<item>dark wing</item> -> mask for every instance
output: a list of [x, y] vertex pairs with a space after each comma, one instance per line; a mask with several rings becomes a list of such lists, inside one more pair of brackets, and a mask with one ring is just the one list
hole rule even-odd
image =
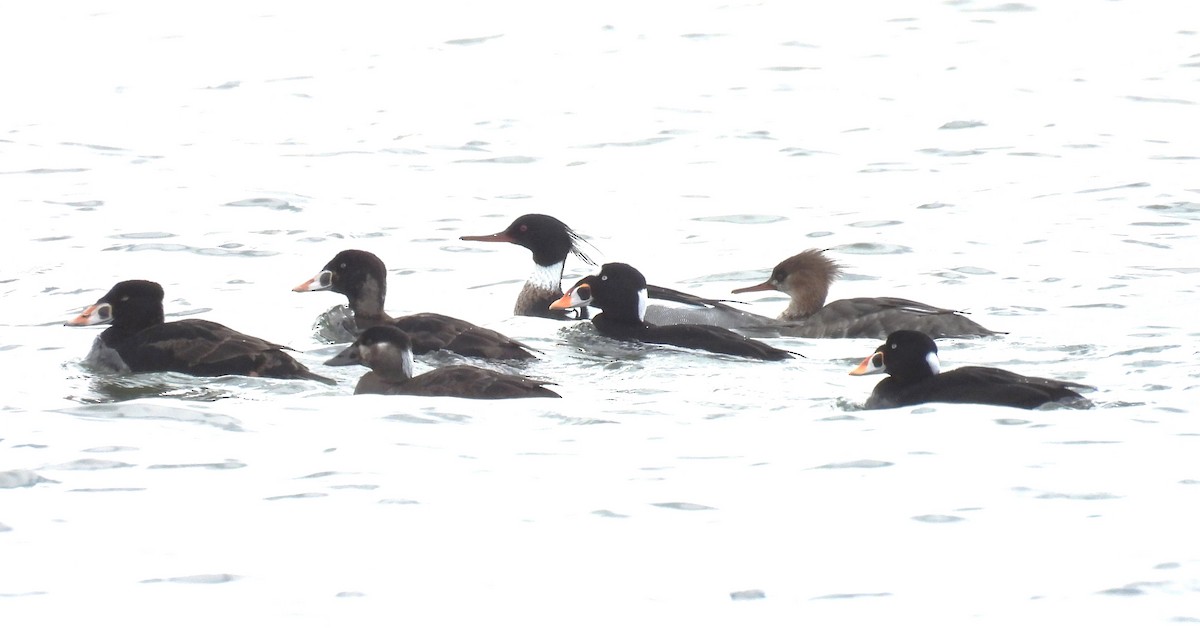
[[792, 358], [795, 354], [746, 337], [724, 328], [708, 325], [667, 325], [659, 326], [649, 325], [638, 335], [638, 339], [646, 342], [671, 345], [764, 360], [780, 360]]
[[888, 405], [874, 407], [890, 407], [930, 402], [971, 403], [1006, 406], [1030, 409], [1052, 402], [1079, 408], [1091, 407], [1091, 402], [1070, 388], [1089, 388], [1078, 383], [1022, 375], [1001, 369], [989, 367], [963, 367], [942, 373], [917, 384], [901, 388], [881, 389], [892, 378], [884, 379], [871, 398], [887, 398], [893, 402]]
[[390, 323], [410, 335], [414, 354], [424, 354], [444, 349], [465, 356], [492, 359], [526, 359], [534, 357], [528, 346], [499, 333], [456, 318], [434, 313], [421, 313], [397, 317]]
[[294, 378], [309, 379], [331, 383], [335, 381], [312, 373], [306, 367], [284, 351], [288, 347], [238, 332], [221, 324], [199, 319], [187, 319], [153, 326], [136, 334], [116, 348], [124, 361], [134, 372], [173, 371], [202, 376], [216, 376], [236, 374], [290, 379]]
[[724, 300], [704, 298], [669, 288], [653, 285], [647, 285], [647, 296], [652, 299], [658, 299], [680, 303], [695, 306], [712, 306], [723, 302]]
[[910, 300], [888, 297], [878, 298], [859, 298], [838, 300], [830, 303], [809, 317], [794, 324], [795, 335], [818, 338], [872, 338], [885, 339], [891, 332], [903, 329], [921, 331], [933, 338], [952, 337], [975, 337], [993, 335], [1000, 333], [989, 330], [956, 311], [932, 306]]
[[397, 389], [403, 389], [402, 394], [430, 396], [448, 396], [479, 399], [500, 399], [542, 397], [561, 397], [555, 392], [543, 387], [547, 382], [468, 365], [455, 365], [443, 367], [418, 375]]

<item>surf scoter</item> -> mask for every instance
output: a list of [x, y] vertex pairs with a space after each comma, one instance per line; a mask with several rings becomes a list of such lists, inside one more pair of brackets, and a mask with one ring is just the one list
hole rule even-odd
[[792, 325], [792, 335], [816, 338], [884, 338], [889, 332], [899, 329], [919, 330], [933, 337], [978, 337], [1003, 333], [989, 330], [956, 311], [893, 297], [841, 299], [825, 305], [830, 284], [840, 275], [841, 267], [817, 249], [809, 249], [778, 263], [765, 283], [733, 290], [734, 294], [777, 289], [789, 295], [792, 300], [779, 318]]
[[722, 327], [710, 325], [686, 324], [658, 325], [647, 323], [644, 318], [647, 295], [647, 285], [643, 274], [630, 265], [622, 263], [606, 263], [597, 274], [582, 278], [561, 298], [549, 307], [559, 309], [593, 305], [603, 311], [591, 319], [597, 331], [606, 336], [620, 340], [635, 340], [648, 343], [672, 345], [765, 360], [779, 360], [791, 358], [794, 354], [748, 338]]
[[197, 319], [164, 322], [163, 289], [158, 283], [144, 280], [130, 280], [116, 283], [110, 291], [65, 324], [70, 326], [110, 324], [96, 339], [84, 362], [119, 372], [150, 372], [171, 371], [200, 376], [244, 375], [288, 379], [308, 379], [334, 385], [334, 380], [315, 374], [283, 350], [288, 347], [241, 333], [215, 322]]
[[[489, 235], [460, 237], [464, 241], [508, 242], [522, 246], [532, 253], [535, 268], [519, 294], [514, 309], [516, 315], [566, 319], [568, 310], [550, 309], [549, 305], [563, 296], [561, 281], [567, 258], [572, 253], [587, 264], [595, 264], [580, 248], [586, 242], [573, 230], [560, 220], [546, 214], [527, 214], [517, 218], [503, 231]], [[706, 324], [747, 331], [753, 335], [764, 330], [772, 332], [763, 335], [779, 335], [780, 321], [738, 309], [720, 300], [701, 297], [673, 289], [655, 285], [647, 285], [648, 304], [644, 315], [647, 322], [660, 325], [685, 323]], [[586, 308], [579, 308], [579, 318], [587, 318]]]
[[415, 353], [424, 354], [444, 349], [465, 356], [493, 359], [528, 359], [534, 357], [528, 346], [492, 330], [478, 326], [463, 320], [435, 313], [419, 313], [392, 318], [384, 312], [386, 289], [386, 267], [380, 259], [370, 252], [352, 249], [340, 251], [317, 275], [292, 289], [296, 292], [328, 290], [347, 296], [353, 315], [354, 334], [373, 326], [385, 324], [397, 327], [409, 335]]
[[1090, 388], [1076, 383], [1022, 375], [998, 368], [969, 366], [940, 372], [936, 343], [926, 333], [910, 330], [892, 332], [875, 353], [862, 361], [850, 374], [861, 375], [885, 372], [889, 375], [876, 386], [865, 405], [866, 409], [884, 409], [933, 402], [986, 404], [1031, 409], [1052, 402], [1078, 408], [1092, 407], [1088, 400], [1070, 388]]
[[362, 333], [355, 342], [324, 364], [332, 366], [363, 365], [373, 369], [361, 378], [355, 388], [354, 394], [384, 394], [430, 396], [448, 396], [477, 399], [502, 399], [540, 397], [561, 397], [557, 393], [544, 387], [548, 382], [468, 365], [445, 366], [414, 376], [412, 347], [409, 335], [392, 325], [373, 326]]

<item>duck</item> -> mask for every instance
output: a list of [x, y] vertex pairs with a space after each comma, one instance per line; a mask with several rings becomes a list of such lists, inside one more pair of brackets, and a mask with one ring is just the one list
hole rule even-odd
[[[588, 318], [587, 308], [553, 309], [547, 306], [563, 297], [562, 279], [567, 259], [573, 254], [588, 265], [596, 265], [582, 248], [587, 241], [562, 221], [552, 216], [534, 213], [520, 216], [502, 231], [493, 234], [460, 236], [460, 240], [469, 241], [514, 243], [531, 251], [535, 268], [519, 292], [514, 308], [514, 315], [557, 319]], [[658, 285], [648, 285], [645, 318], [650, 324], [707, 324], [742, 330], [753, 335], [773, 336], [786, 326], [778, 320], [739, 309], [722, 300], [706, 298]], [[574, 316], [570, 315], [571, 310], [578, 313]]]
[[1079, 408], [1092, 407], [1091, 402], [1071, 388], [1087, 389], [1091, 387], [1071, 382], [1023, 375], [993, 367], [967, 366], [941, 372], [937, 344], [928, 334], [915, 330], [900, 330], [890, 333], [885, 342], [851, 371], [851, 375], [886, 373], [887, 377], [877, 384], [865, 405], [865, 409], [885, 409], [933, 402], [982, 404], [1031, 409], [1050, 403]]
[[305, 379], [336, 385], [335, 380], [314, 373], [286, 352], [289, 347], [239, 332], [218, 323], [200, 319], [188, 319], [165, 322], [163, 301], [165, 292], [160, 284], [146, 280], [125, 280], [117, 283], [100, 299], [66, 322], [67, 326], [110, 325], [96, 339], [84, 363], [120, 373], [176, 372], [197, 376], [243, 375], [284, 379]]
[[356, 385], [354, 394], [376, 394], [430, 396], [446, 396], [475, 399], [504, 399], [545, 397], [560, 398], [559, 393], [544, 387], [552, 383], [465, 364], [444, 366], [413, 376], [413, 349], [409, 335], [396, 326], [381, 325], [368, 328], [350, 345], [324, 364], [331, 366], [364, 365], [371, 369]]
[[531, 347], [500, 333], [457, 318], [435, 313], [420, 313], [396, 317], [389, 316], [384, 310], [386, 291], [386, 267], [379, 257], [368, 251], [349, 249], [338, 253], [316, 275], [293, 288], [293, 292], [303, 292], [328, 290], [346, 296], [353, 314], [348, 326], [355, 336], [361, 331], [377, 325], [385, 324], [397, 327], [408, 334], [414, 352], [421, 355], [444, 350], [464, 356], [498, 360], [520, 360], [534, 358]]
[[971, 338], [1003, 334], [987, 329], [956, 310], [937, 307], [905, 299], [890, 297], [842, 299], [826, 304], [829, 287], [841, 273], [841, 266], [826, 256], [823, 250], [809, 249], [777, 263], [766, 282], [732, 290], [733, 294], [772, 290], [784, 292], [792, 299], [778, 318], [791, 326], [788, 334], [811, 338], [885, 338], [890, 332], [900, 329], [918, 330], [936, 338]]
[[603, 335], [619, 340], [670, 345], [763, 360], [783, 360], [799, 355], [744, 336], [720, 326], [699, 324], [678, 324], [658, 325], [647, 322], [644, 317], [647, 298], [647, 284], [644, 275], [630, 264], [611, 262], [603, 265], [597, 274], [585, 277], [577, 281], [564, 296], [550, 305], [554, 310], [592, 305], [603, 311], [590, 319], [596, 330]]
[[[563, 296], [562, 277], [568, 257], [573, 254], [589, 265], [595, 264], [581, 248], [584, 241], [577, 233], [560, 220], [546, 214], [526, 214], [515, 219], [505, 230], [489, 235], [475, 235], [461, 236], [459, 240], [468, 241], [513, 243], [528, 249], [532, 255], [535, 268], [519, 292], [513, 311], [513, 315], [550, 318], [562, 320], [570, 318], [570, 310], [551, 310], [549, 305]], [[578, 313], [586, 319], [587, 314], [585, 310]]]

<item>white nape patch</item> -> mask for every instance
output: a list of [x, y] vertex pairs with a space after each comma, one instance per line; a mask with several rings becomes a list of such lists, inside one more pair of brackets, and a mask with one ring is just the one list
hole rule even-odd
[[648, 303], [648, 292], [646, 288], [638, 290], [638, 316], [640, 321], [645, 321], [646, 314]]
[[557, 292], [561, 289], [561, 278], [565, 262], [559, 262], [545, 266], [535, 266], [535, 269], [527, 280], [527, 284], [536, 288], [548, 291]]
[[926, 356], [926, 361], [934, 375], [940, 374], [940, 362], [936, 352], [929, 352]]
[[413, 353], [411, 349], [407, 348], [402, 351], [402, 371], [405, 377], [410, 379], [413, 377], [414, 361]]

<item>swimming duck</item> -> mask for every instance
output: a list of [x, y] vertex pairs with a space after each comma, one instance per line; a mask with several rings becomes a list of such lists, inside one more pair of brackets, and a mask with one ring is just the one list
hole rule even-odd
[[69, 326], [110, 325], [95, 340], [84, 362], [122, 373], [173, 371], [198, 376], [244, 375], [288, 379], [307, 379], [333, 384], [334, 380], [316, 374], [285, 352], [288, 347], [241, 333], [215, 322], [197, 319], [164, 322], [163, 289], [159, 283], [143, 280], [129, 280], [116, 283], [110, 291], [65, 324]]
[[689, 324], [655, 325], [644, 320], [647, 296], [647, 283], [642, 273], [632, 266], [622, 263], [606, 263], [597, 274], [582, 278], [561, 298], [549, 306], [555, 309], [560, 309], [592, 305], [604, 311], [592, 318], [593, 324], [599, 333], [618, 340], [633, 340], [656, 344], [664, 344], [765, 360], [779, 360], [791, 358], [796, 354], [745, 337], [725, 328], [711, 325]]
[[567, 310], [551, 310], [548, 306], [562, 296], [561, 281], [567, 258], [572, 253], [588, 264], [593, 264], [592, 260], [581, 250], [582, 238], [564, 223], [553, 217], [542, 214], [527, 214], [517, 218], [503, 231], [489, 235], [463, 236], [459, 239], [466, 241], [505, 242], [521, 245], [532, 253], [535, 269], [518, 295], [514, 310], [515, 315], [564, 319], [569, 318]]
[[534, 357], [528, 346], [492, 330], [478, 326], [463, 320], [435, 313], [419, 313], [392, 318], [383, 311], [386, 292], [386, 267], [376, 255], [366, 251], [350, 249], [340, 252], [314, 277], [293, 288], [295, 292], [328, 290], [347, 296], [353, 315], [354, 333], [376, 325], [389, 324], [409, 334], [415, 354], [425, 354], [443, 349], [464, 356], [492, 359], [526, 359]]
[[414, 376], [412, 344], [408, 334], [391, 325], [368, 327], [355, 342], [324, 364], [332, 366], [363, 365], [373, 369], [360, 379], [353, 394], [384, 394], [430, 396], [448, 396], [477, 399], [502, 399], [540, 397], [561, 397], [557, 393], [544, 387], [547, 382], [468, 365], [445, 366]]
[[769, 277], [764, 283], [733, 290], [734, 294], [778, 289], [791, 297], [791, 301], [779, 318], [792, 326], [791, 335], [815, 338], [884, 338], [892, 331], [903, 329], [919, 330], [933, 337], [979, 337], [1003, 333], [989, 330], [956, 311], [893, 297], [841, 299], [825, 305], [830, 284], [840, 275], [841, 267], [824, 255], [822, 250], [808, 249], [777, 264]]
[[1078, 408], [1091, 407], [1091, 402], [1070, 388], [1089, 388], [1077, 383], [1022, 375], [998, 368], [969, 366], [942, 372], [939, 365], [937, 346], [932, 338], [920, 331], [901, 330], [890, 333], [884, 344], [851, 371], [850, 375], [864, 375], [884, 372], [890, 375], [876, 386], [865, 405], [866, 409], [884, 409], [933, 402], [986, 404], [1031, 409], [1052, 402]]
[[[461, 236], [463, 241], [508, 242], [521, 246], [531, 251], [535, 267], [518, 296], [514, 309], [516, 315], [566, 319], [568, 310], [547, 308], [550, 304], [563, 296], [561, 281], [567, 258], [572, 253], [588, 264], [594, 263], [580, 248], [586, 242], [573, 230], [560, 220], [546, 214], [527, 214], [517, 218], [503, 231], [491, 235]], [[780, 321], [738, 309], [720, 300], [705, 298], [657, 285], [647, 285], [646, 322], [661, 325], [686, 323], [707, 324], [746, 331], [755, 335], [766, 330], [765, 335], [779, 335]], [[587, 307], [581, 307], [578, 318], [588, 318]]]

